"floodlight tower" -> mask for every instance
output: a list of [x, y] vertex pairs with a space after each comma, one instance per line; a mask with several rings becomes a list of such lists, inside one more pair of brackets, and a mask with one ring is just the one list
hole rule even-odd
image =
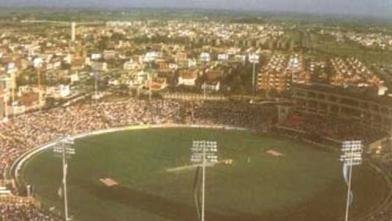
[[256, 64], [258, 64], [260, 58], [258, 54], [252, 53], [254, 54], [249, 54], [248, 58], [250, 63], [254, 64], [253, 65], [252, 74], [252, 91], [254, 97], [255, 95], [256, 88], [255, 72], [256, 68]]
[[353, 198], [353, 194], [351, 190], [352, 178], [352, 167], [360, 165], [362, 162], [362, 156], [363, 148], [362, 141], [358, 140], [353, 140], [355, 141], [344, 141], [342, 145], [342, 150], [343, 154], [341, 156], [340, 161], [343, 162], [343, 175], [347, 185], [347, 193], [346, 204], [345, 217], [345, 221], [349, 221], [349, 212], [350, 206], [352, 203]]
[[205, 221], [205, 191], [206, 169], [206, 165], [207, 163], [212, 164], [214, 164], [218, 162], [217, 150], [217, 142], [215, 141], [197, 140], [199, 141], [193, 141], [192, 147], [191, 150], [192, 153], [191, 158], [191, 162], [198, 165], [201, 163], [202, 167], [202, 188], [201, 186], [202, 196], [201, 217], [201, 221]]
[[58, 146], [54, 146], [53, 150], [56, 155], [61, 155], [62, 159], [62, 165], [63, 175], [62, 182], [63, 186], [62, 191], [63, 189], [64, 207], [64, 217], [65, 221], [69, 221], [72, 219], [69, 217], [68, 202], [67, 181], [67, 175], [68, 167], [67, 158], [70, 158], [70, 156], [75, 154], [75, 149], [71, 147], [74, 143], [74, 140], [70, 137], [68, 136], [62, 139], [61, 139]]
[[[200, 55], [200, 60], [204, 63], [204, 67], [205, 69], [207, 68], [207, 64], [211, 59], [211, 58], [210, 54], [206, 52], [202, 52]], [[203, 88], [204, 100], [206, 99], [206, 84], [204, 80], [203, 84]], [[205, 72], [204, 73], [205, 75]], [[205, 79], [205, 76], [204, 77]]]

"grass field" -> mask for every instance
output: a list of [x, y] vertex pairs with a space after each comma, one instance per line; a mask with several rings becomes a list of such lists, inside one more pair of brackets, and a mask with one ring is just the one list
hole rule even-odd
[[[193, 201], [193, 184], [195, 173], [194, 169], [167, 173], [166, 169], [189, 165], [190, 149], [193, 139], [212, 139], [218, 141], [220, 159], [233, 159], [233, 164], [229, 165], [220, 164], [207, 169], [206, 221], [253, 221], [257, 220], [280, 221], [333, 221], [341, 220], [344, 210], [346, 189], [341, 173], [341, 166], [338, 160], [338, 154], [285, 138], [255, 135], [248, 132], [215, 130], [209, 129], [173, 129], [155, 129], [119, 132], [96, 136], [77, 140], [75, 145], [77, 154], [71, 159], [69, 168], [70, 210], [76, 221], [170, 221], [197, 221], [197, 216]], [[52, 151], [46, 151], [31, 159], [23, 169], [23, 180], [33, 185], [38, 198], [48, 207], [54, 206], [61, 211], [62, 201], [56, 193], [61, 182], [61, 160], [54, 157]], [[353, 215], [359, 215], [367, 212], [380, 202], [386, 190], [382, 177], [375, 173], [366, 166], [362, 166], [354, 170], [353, 189], [355, 193]], [[110, 178], [120, 184], [109, 188], [101, 182], [100, 178]], [[271, 149], [284, 155], [279, 157], [265, 152]]]

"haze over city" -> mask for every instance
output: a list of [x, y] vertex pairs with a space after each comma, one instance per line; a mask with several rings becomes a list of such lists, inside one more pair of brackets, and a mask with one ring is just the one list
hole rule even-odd
[[143, 8], [191, 8], [214, 9], [243, 10], [256, 10], [265, 11], [288, 12], [294, 12], [318, 14], [328, 14], [353, 15], [392, 18], [392, 1], [388, 0], [361, 0], [357, 1], [353, 0], [299, 0], [295, 1], [291, 0], [246, 0], [242, 1], [232, 0], [152, 0], [148, 1], [138, 0], [114, 0], [110, 1], [96, 0], [70, 0], [66, 1], [54, 0], [0, 0], [0, 6], [9, 7], [54, 7], [65, 8], [69, 7], [74, 8], [106, 8], [110, 9], [142, 7]]

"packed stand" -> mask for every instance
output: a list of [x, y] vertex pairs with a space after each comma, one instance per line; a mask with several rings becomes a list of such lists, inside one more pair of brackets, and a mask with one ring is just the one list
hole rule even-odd
[[18, 203], [4, 203], [0, 202], [0, 220], [3, 221], [59, 221], [63, 220], [59, 218], [52, 214], [50, 214], [45, 211], [41, 210], [37, 207], [31, 203], [22, 202]]
[[279, 124], [282, 128], [286, 127], [308, 135], [313, 137], [317, 139], [322, 137], [333, 141], [340, 142], [345, 140], [356, 139], [360, 139], [364, 141], [364, 143], [370, 143], [375, 141], [387, 135], [381, 131], [369, 130], [365, 127], [363, 127], [361, 123], [357, 121], [352, 120], [333, 117], [334, 116], [323, 117], [319, 115], [311, 114], [307, 114], [294, 112], [290, 112], [285, 120]]
[[199, 123], [215, 125], [217, 124], [222, 125], [228, 125], [240, 127], [247, 128], [258, 131], [264, 131], [273, 125], [276, 120], [276, 107], [272, 106], [263, 105], [255, 104], [251, 104], [244, 102], [205, 102], [203, 103], [197, 103], [193, 105], [189, 108], [189, 112], [191, 112], [191, 121], [194, 123]]

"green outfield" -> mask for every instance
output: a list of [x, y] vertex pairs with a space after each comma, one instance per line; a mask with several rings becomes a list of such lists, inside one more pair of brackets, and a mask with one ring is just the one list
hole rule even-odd
[[[76, 221], [197, 221], [197, 216], [193, 198], [193, 185], [196, 169], [187, 168], [190, 164], [190, 148], [193, 139], [212, 139], [218, 142], [220, 159], [232, 159], [232, 164], [222, 163], [207, 169], [206, 221], [258, 221], [262, 220], [275, 221], [340, 221], [344, 213], [346, 191], [338, 158], [338, 153], [285, 138], [279, 137], [253, 134], [249, 132], [200, 129], [170, 128], [172, 129], [149, 129], [118, 132], [75, 140], [76, 154], [71, 160], [69, 167], [70, 211]], [[36, 156], [25, 165], [22, 172], [22, 180], [33, 185], [37, 197], [48, 207], [54, 206], [60, 211], [62, 207], [62, 201], [57, 194], [61, 181], [61, 159], [54, 157], [52, 151], [48, 150]], [[387, 189], [382, 177], [365, 165], [354, 169], [353, 189], [355, 193], [353, 215], [359, 216], [368, 212], [382, 200]], [[110, 188], [102, 182], [101, 178], [107, 178], [119, 184]], [[167, 169], [179, 169], [168, 173]]]

